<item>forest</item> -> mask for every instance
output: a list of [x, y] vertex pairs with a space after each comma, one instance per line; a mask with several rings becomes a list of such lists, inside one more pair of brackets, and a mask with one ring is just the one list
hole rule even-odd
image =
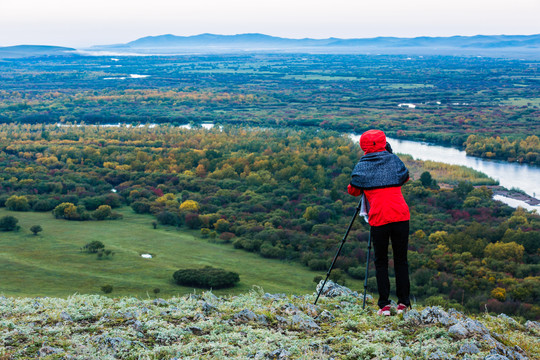
[[[359, 200], [346, 193], [352, 169], [362, 154], [360, 147], [340, 132], [306, 127], [299, 129], [234, 126], [225, 124], [208, 129], [197, 127], [188, 128], [170, 125], [140, 125], [98, 126], [84, 123], [42, 124], [13, 123], [0, 125], [0, 205], [17, 214], [27, 212], [47, 212], [58, 221], [123, 221], [118, 209], [129, 207], [133, 213], [152, 215], [148, 226], [169, 228], [174, 231], [194, 231], [205, 241], [283, 261], [299, 263], [312, 270], [315, 279], [326, 271]], [[411, 230], [409, 259], [413, 294], [416, 300], [432, 305], [439, 304], [473, 312], [493, 311], [536, 319], [540, 318], [540, 215], [520, 209], [514, 209], [492, 199], [492, 192], [487, 186], [495, 181], [471, 169], [447, 165], [424, 163], [402, 155], [413, 177], [402, 189], [411, 210]], [[369, 230], [367, 224], [357, 220], [333, 272], [333, 279], [346, 283], [349, 278], [363, 280]], [[0, 230], [16, 231], [16, 220], [0, 218]], [[371, 288], [376, 288], [373, 269], [368, 280]]]
[[288, 126], [360, 133], [371, 128], [380, 128], [393, 137], [455, 146], [474, 156], [540, 165], [540, 78], [537, 61], [470, 57], [431, 56], [365, 55], [260, 54], [196, 55], [152, 57], [49, 57], [0, 60], [0, 123], [53, 124], [59, 123], [112, 124], [198, 124], [205, 123], [275, 127]]

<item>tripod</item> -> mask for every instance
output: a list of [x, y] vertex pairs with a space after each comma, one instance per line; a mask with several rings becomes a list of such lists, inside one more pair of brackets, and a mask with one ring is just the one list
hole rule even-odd
[[[352, 218], [348, 228], [343, 238], [340, 246], [336, 254], [326, 275], [326, 277], [321, 287], [315, 300], [314, 305], [316, 305], [319, 298], [329, 277], [331, 272], [342, 249], [345, 243], [353, 224], [361, 209], [362, 203], [362, 198], [358, 204], [355, 212]], [[367, 285], [367, 281], [369, 268], [369, 264], [371, 245], [371, 230], [370, 233], [368, 243], [368, 248], [366, 269], [366, 273], [364, 285], [363, 308], [365, 310], [366, 297]]]

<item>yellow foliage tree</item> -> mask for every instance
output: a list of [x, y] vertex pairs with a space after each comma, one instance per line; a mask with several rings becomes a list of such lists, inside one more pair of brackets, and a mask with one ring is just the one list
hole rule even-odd
[[196, 201], [192, 200], [185, 200], [180, 206], [180, 210], [183, 211], [188, 211], [197, 212], [199, 209], [199, 205]]

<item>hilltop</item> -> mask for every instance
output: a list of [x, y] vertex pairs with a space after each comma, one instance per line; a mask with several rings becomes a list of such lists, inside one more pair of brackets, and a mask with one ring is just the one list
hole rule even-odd
[[34, 357], [49, 359], [65, 358], [70, 359], [89, 358], [112, 359], [211, 359], [234, 358], [277, 359], [481, 359], [489, 360], [532, 359], [540, 357], [540, 324], [531, 320], [523, 324], [503, 314], [495, 316], [486, 313], [472, 318], [453, 309], [445, 310], [439, 307], [416, 307], [403, 316], [379, 317], [372, 302], [362, 311], [362, 297], [345, 289], [334, 297], [321, 297], [317, 306], [313, 305], [314, 295], [296, 296], [265, 293], [261, 288], [238, 296], [218, 297], [210, 292], [166, 299], [109, 298], [95, 295], [73, 295], [66, 299], [52, 298], [12, 298], [0, 297], [0, 358], [5, 359], [18, 359]]

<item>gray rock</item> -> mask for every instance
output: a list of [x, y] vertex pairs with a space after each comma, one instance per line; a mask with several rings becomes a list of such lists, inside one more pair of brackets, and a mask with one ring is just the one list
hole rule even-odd
[[281, 293], [277, 294], [264, 293], [263, 299], [270, 300], [281, 300], [286, 298], [286, 294]]
[[288, 351], [284, 349], [279, 349], [272, 352], [268, 355], [268, 358], [273, 359], [289, 359], [289, 358], [291, 355], [292, 354]]
[[216, 312], [218, 309], [214, 306], [207, 302], [203, 302], [202, 307], [203, 312], [207, 314], [212, 312]]
[[204, 331], [199, 327], [195, 326], [191, 326], [185, 329], [195, 335], [203, 335]]
[[324, 311], [316, 318], [316, 320], [325, 322], [329, 321], [333, 321], [335, 318], [335, 316], [333, 314], [326, 310], [322, 310]]
[[452, 357], [446, 353], [440, 350], [438, 350], [435, 352], [430, 354], [428, 358], [430, 360], [447, 360], [452, 359]]
[[469, 318], [468, 318], [464, 321], [460, 321], [463, 325], [470, 333], [483, 335], [481, 334], [489, 334], [489, 330], [480, 322], [476, 320], [473, 320]]
[[448, 313], [441, 308], [436, 306], [432, 307], [428, 307], [423, 310], [421, 314], [421, 319], [423, 323], [428, 324], [433, 324], [440, 323], [445, 326], [452, 325], [457, 323], [457, 319], [449, 316]]
[[448, 331], [449, 331], [449, 334], [454, 336], [457, 337], [466, 337], [469, 333], [469, 331], [460, 323], [459, 323], [450, 327]]
[[60, 348], [56, 348], [48, 346], [44, 346], [40, 348], [38, 352], [38, 357], [44, 357], [52, 355], [60, 354], [65, 352], [64, 349]]
[[245, 309], [237, 313], [233, 316], [234, 320], [241, 322], [254, 322], [258, 320], [258, 318], [256, 314], [252, 311], [247, 309]]
[[485, 357], [484, 360], [510, 360], [505, 356], [497, 354], [490, 354]]
[[328, 280], [324, 286], [324, 289], [321, 289], [325, 280], [321, 280], [317, 286], [316, 291], [317, 295], [320, 291], [321, 296], [331, 297], [346, 296], [358, 296], [358, 293], [354, 292], [348, 288], [335, 283], [331, 280]]
[[288, 319], [278, 315], [277, 317], [276, 315], [276, 320], [281, 324], [289, 325], [290, 323], [290, 321]]
[[92, 338], [97, 343], [109, 348], [111, 348], [116, 351], [118, 347], [122, 347], [126, 346], [127, 347], [131, 345], [131, 341], [120, 337], [111, 337], [104, 335], [99, 335]]
[[143, 323], [141, 321], [137, 320], [133, 323], [133, 326], [134, 330], [139, 331], [141, 331], [143, 328]]
[[502, 320], [512, 325], [517, 326], [520, 324], [514, 319], [503, 313], [502, 313], [498, 315], [497, 318]]
[[459, 355], [466, 354], [475, 354], [479, 352], [481, 350], [473, 343], [467, 343], [462, 345], [458, 352]]
[[533, 321], [529, 320], [525, 323], [525, 327], [530, 331], [537, 330], [535, 331], [540, 331], [540, 323], [536, 321]]
[[63, 320], [68, 322], [72, 322], [73, 321], [71, 316], [67, 313], [64, 311], [63, 310], [60, 314], [60, 318]]
[[153, 301], [153, 304], [157, 306], [165, 306], [169, 305], [169, 303], [163, 299], [162, 298], [158, 298]]
[[408, 323], [413, 325], [417, 325], [421, 323], [422, 322], [422, 318], [420, 313], [417, 310], [413, 309], [404, 313], [403, 318], [404, 321]]
[[281, 307], [281, 311], [286, 314], [289, 315], [301, 314], [302, 312], [294, 305], [290, 303], [288, 304], [286, 304]]
[[294, 329], [301, 330], [309, 332], [317, 331], [320, 330], [320, 326], [316, 324], [313, 319], [309, 318], [302, 318], [301, 316], [297, 315], [293, 315], [291, 319], [291, 325]]

